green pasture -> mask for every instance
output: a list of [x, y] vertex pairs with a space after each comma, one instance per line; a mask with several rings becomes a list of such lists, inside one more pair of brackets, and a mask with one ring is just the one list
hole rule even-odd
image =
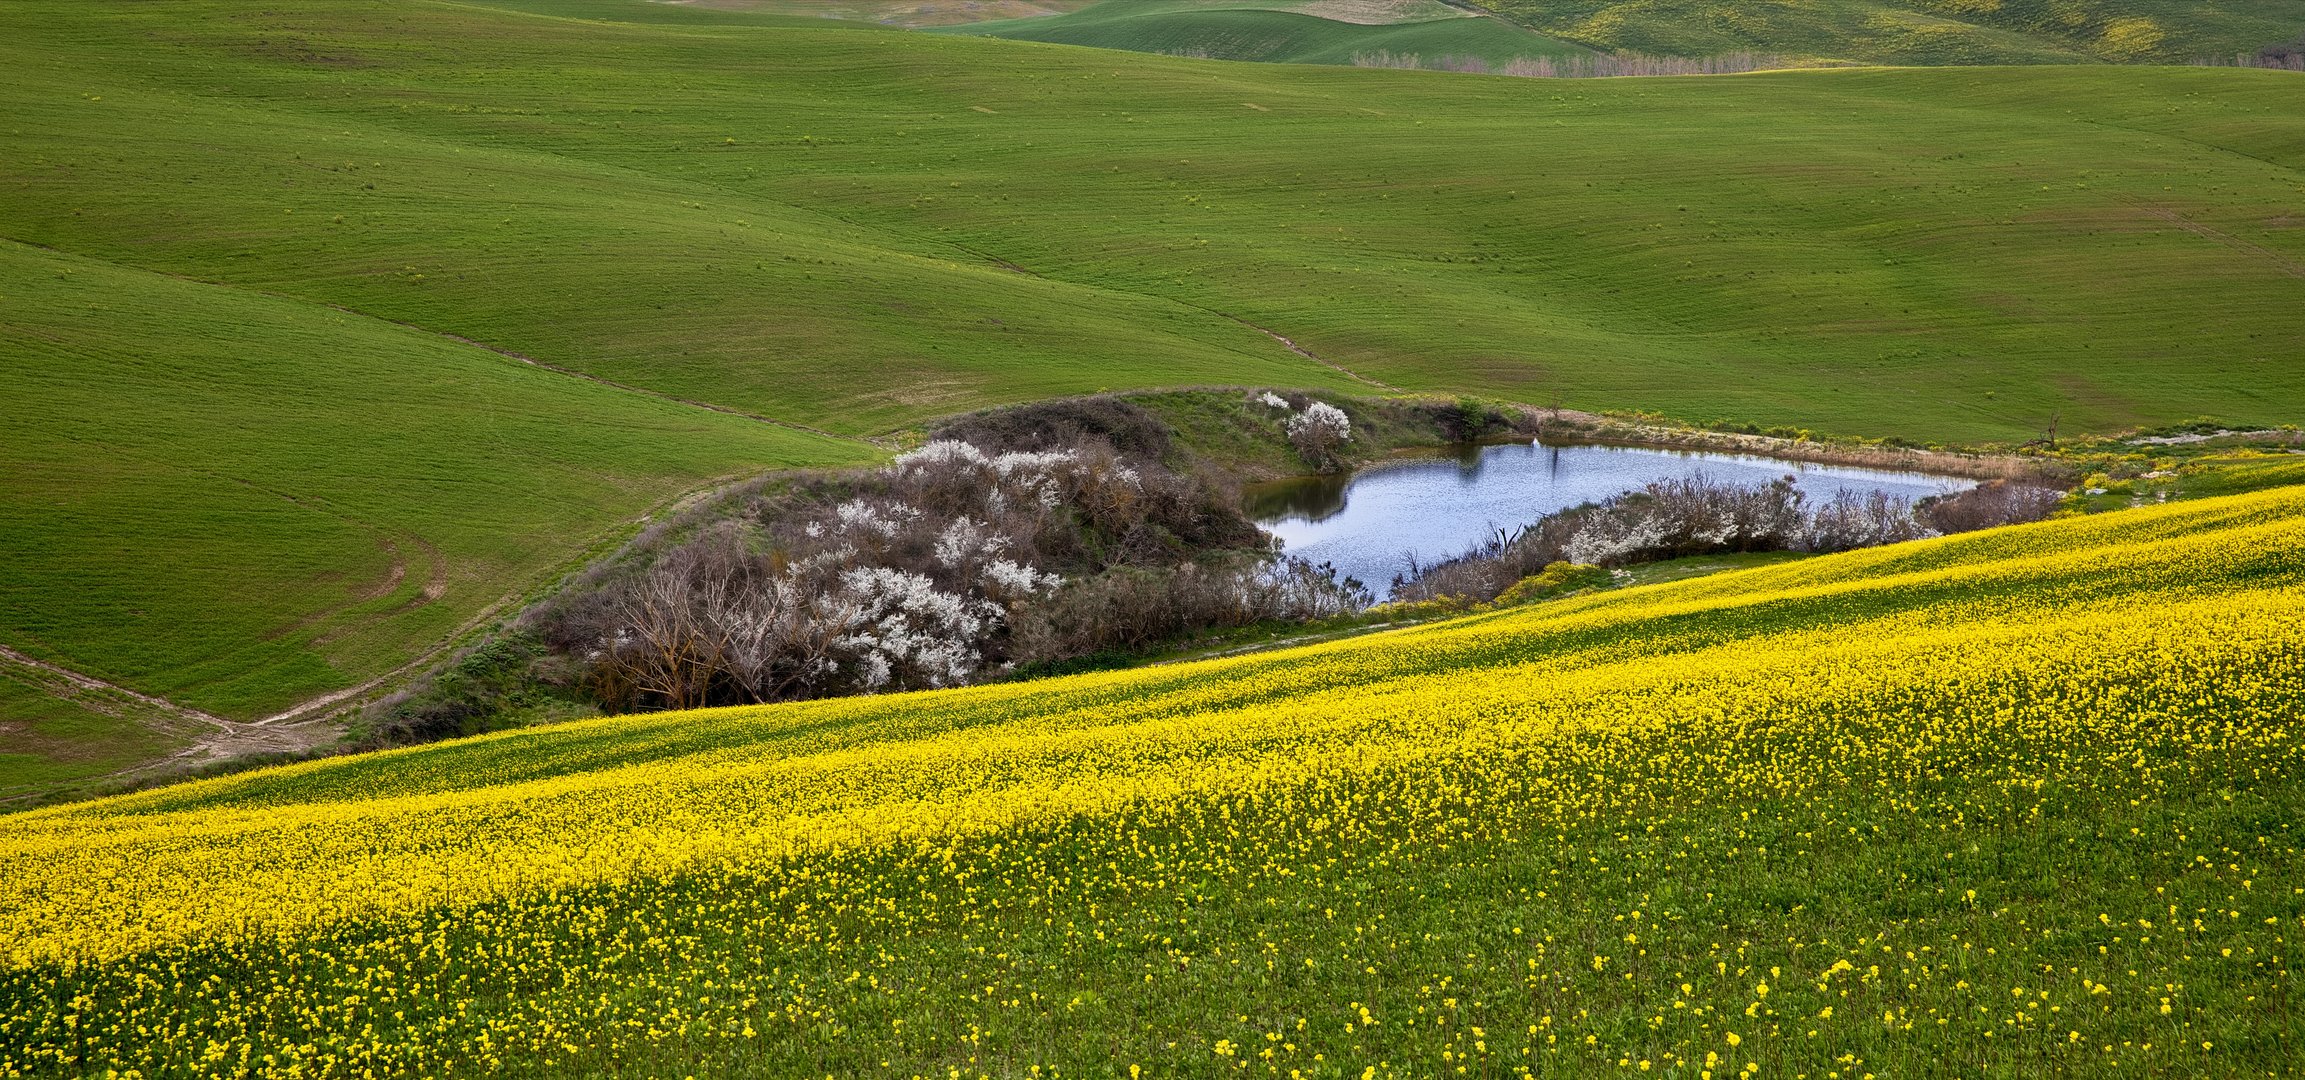
[[9, 387], [10, 417], [0, 440], [0, 640], [31, 655], [229, 716], [250, 718], [390, 669], [491, 606], [533, 588], [621, 524], [711, 478], [770, 467], [863, 461], [872, 449], [666, 401], [535, 368], [441, 337], [305, 302], [191, 282], [13, 243], [0, 246], [0, 375]]
[[0, 232], [89, 256], [313, 300], [459, 335], [636, 386], [849, 434], [872, 434], [989, 404], [1092, 389], [1203, 383], [1346, 383], [1241, 322], [1268, 328], [1363, 376], [1395, 386], [1933, 440], [2024, 439], [2058, 416], [2068, 434], [2206, 415], [2259, 424], [2293, 418], [2305, 375], [2290, 364], [2305, 324], [2305, 80], [2262, 70], [2098, 69], [1801, 72], [1724, 78], [1553, 81], [1201, 62], [950, 36], [832, 29], [646, 26], [546, 18], [445, 4], [394, 8], [308, 3], [205, 20], [190, 7], [11, 7], [12, 113]]
[[39, 686], [12, 677], [6, 666], [0, 666], [0, 804], [29, 794], [62, 788], [143, 763], [178, 748], [180, 743], [168, 735], [139, 724], [100, 713], [54, 696]]

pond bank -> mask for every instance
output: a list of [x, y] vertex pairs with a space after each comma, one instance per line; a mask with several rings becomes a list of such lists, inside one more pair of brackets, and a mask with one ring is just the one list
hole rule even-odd
[[1963, 477], [1972, 480], [2045, 480], [2060, 486], [2068, 485], [2070, 466], [2051, 458], [2011, 454], [1975, 453], [1797, 439], [1665, 425], [1577, 411], [1524, 407], [1543, 439], [1565, 442], [1754, 455], [1796, 462]]

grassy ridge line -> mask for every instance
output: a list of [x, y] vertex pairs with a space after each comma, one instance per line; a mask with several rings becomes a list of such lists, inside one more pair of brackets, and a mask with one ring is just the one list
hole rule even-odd
[[[2305, 917], [2296, 816], [2305, 588], [2305, 490], [2287, 489], [1802, 561], [1259, 657], [1023, 686], [593, 722], [275, 771], [0, 820], [0, 921], [0, 1070], [158, 1072], [245, 1054], [256, 1076], [311, 1070], [657, 1075], [693, 1071], [979, 1073], [1234, 1075], [1241, 1059], [1320, 1075], [1423, 1074], [1462, 1063], [1506, 1075], [1583, 1075], [1645, 1061], [1687, 1074], [1868, 1068], [1889, 1076], [2278, 1072], [2288, 1037], [2289, 936]], [[157, 1009], [172, 1019], [161, 1036], [135, 1034]]]
[[1457, 17], [1368, 24], [1341, 21], [1296, 11], [1264, 9], [1244, 5], [1146, 4], [1139, 0], [1109, 0], [1059, 16], [962, 25], [950, 31], [1001, 38], [1225, 60], [1350, 65], [1362, 54], [1415, 55], [1433, 63], [1449, 57], [1472, 57], [1497, 66], [1518, 58], [1584, 56], [1590, 50], [1541, 36], [1503, 19]]
[[[937, 35], [590, 23], [421, 6], [397, 17], [316, 4], [189, 25], [178, 9], [14, 8], [29, 71], [15, 234], [210, 279], [251, 282], [442, 329], [621, 382], [849, 433], [870, 433], [981, 405], [1107, 386], [1300, 381], [1327, 375], [1202, 312], [1227, 311], [1387, 384], [1597, 406], [1939, 440], [2024, 439], [2061, 412], [2066, 430], [2109, 430], [2206, 414], [2277, 424], [2305, 394], [2272, 360], [2299, 338], [2300, 283], [2273, 260], [2202, 234], [2201, 228], [2298, 260], [2296, 80], [2271, 72], [2055, 69], [1805, 73], [1729, 79], [1552, 82], [1199, 63]], [[119, 58], [122, 84], [100, 102], [83, 68], [53, 70], [58, 55]], [[140, 31], [183, 43], [147, 66]], [[485, 56], [436, 43], [494, 40]]]
[[0, 636], [29, 654], [227, 717], [251, 718], [388, 670], [574, 554], [602, 527], [708, 478], [756, 468], [865, 461], [872, 449], [660, 401], [529, 368], [431, 334], [289, 300], [187, 282], [15, 244], [0, 246], [0, 295], [8, 296], [6, 374], [23, 410], [0, 441], [11, 482], [0, 496]]

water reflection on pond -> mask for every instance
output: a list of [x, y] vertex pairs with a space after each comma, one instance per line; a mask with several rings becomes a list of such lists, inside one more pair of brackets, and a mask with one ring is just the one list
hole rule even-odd
[[1248, 511], [1259, 524], [1282, 539], [1289, 554], [1333, 564], [1383, 598], [1393, 577], [1404, 570], [1412, 553], [1426, 563], [1455, 555], [1499, 528], [1524, 525], [1548, 513], [1642, 487], [1652, 481], [1702, 475], [1717, 481], [1760, 484], [1789, 474], [1812, 502], [1828, 500], [1843, 490], [1863, 494], [1878, 490], [1908, 501], [1965, 488], [1969, 481], [1920, 473], [1791, 462], [1759, 456], [1612, 446], [1515, 444], [1451, 447], [1392, 458], [1348, 476], [1308, 477], [1255, 486], [1248, 493]]

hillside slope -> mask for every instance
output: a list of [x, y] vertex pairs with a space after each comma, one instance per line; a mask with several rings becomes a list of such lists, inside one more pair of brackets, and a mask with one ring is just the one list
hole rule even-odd
[[2213, 4], [2173, 0], [1738, 0], [1471, 0], [1539, 30], [1602, 49], [1668, 55], [1700, 56], [1747, 50], [1885, 64], [1978, 64], [2104, 62], [2190, 63], [2206, 58], [2227, 59], [2278, 43], [2305, 40], [2305, 0], [2222, 0]]
[[[485, 610], [519, 596], [636, 516], [714, 478], [764, 469], [869, 460], [874, 448], [615, 388], [526, 364], [459, 341], [316, 304], [173, 278], [15, 243], [0, 243], [0, 379], [8, 386], [9, 416], [0, 439], [0, 643], [29, 656], [233, 718], [251, 719], [390, 670]], [[103, 704], [59, 708], [57, 715], [8, 716], [0, 792], [110, 769], [182, 742]], [[0, 679], [23, 679], [22, 665], [0, 661]]]
[[636, 386], [858, 435], [973, 407], [1108, 386], [1351, 381], [1247, 325], [1281, 333], [1334, 364], [1392, 385], [1931, 439], [2026, 438], [2060, 410], [2070, 431], [2216, 415], [2249, 424], [2294, 419], [2305, 375], [2272, 361], [2305, 341], [2304, 82], [2272, 71], [2054, 69], [1801, 73], [1727, 79], [1546, 81], [1207, 63], [931, 34], [608, 24], [418, 3], [384, 17], [363, 6], [305, 1], [196, 20], [197, 6], [11, 5], [12, 118], [0, 233], [93, 257], [318, 300], [451, 333]]
[[257, 1071], [680, 1075], [685, 1072], [1103, 1075], [1138, 1064], [1158, 1075], [1433, 1073], [1462, 1062], [1489, 1072], [1583, 1073], [1631, 1063], [1783, 1076], [1860, 1065], [1881, 1075], [2240, 1074], [2289, 1061], [2292, 936], [2305, 926], [2305, 803], [2305, 489], [2289, 489], [1910, 544], [1599, 595], [1289, 652], [1038, 683], [792, 706], [603, 720], [290, 768], [0, 820], [0, 1071], [165, 1073], [205, 1060], [262, 1062]]
[[[685, 488], [747, 468], [854, 462], [877, 452], [859, 441], [977, 407], [1108, 388], [1205, 384], [1407, 388], [1931, 440], [2018, 439], [2215, 415], [2244, 426], [2295, 421], [2305, 394], [2305, 190], [2305, 81], [2270, 71], [2079, 69], [1813, 72], [1729, 79], [1548, 81], [1203, 62], [943, 35], [771, 25], [695, 12], [638, 23], [451, 3], [26, 1], [0, 7], [0, 238], [8, 243], [2, 353], [31, 418], [0, 435], [12, 471], [1, 526], [0, 645], [241, 721], [387, 671]], [[62, 707], [9, 730], [79, 730], [93, 721]], [[46, 770], [46, 749], [6, 766]]]

